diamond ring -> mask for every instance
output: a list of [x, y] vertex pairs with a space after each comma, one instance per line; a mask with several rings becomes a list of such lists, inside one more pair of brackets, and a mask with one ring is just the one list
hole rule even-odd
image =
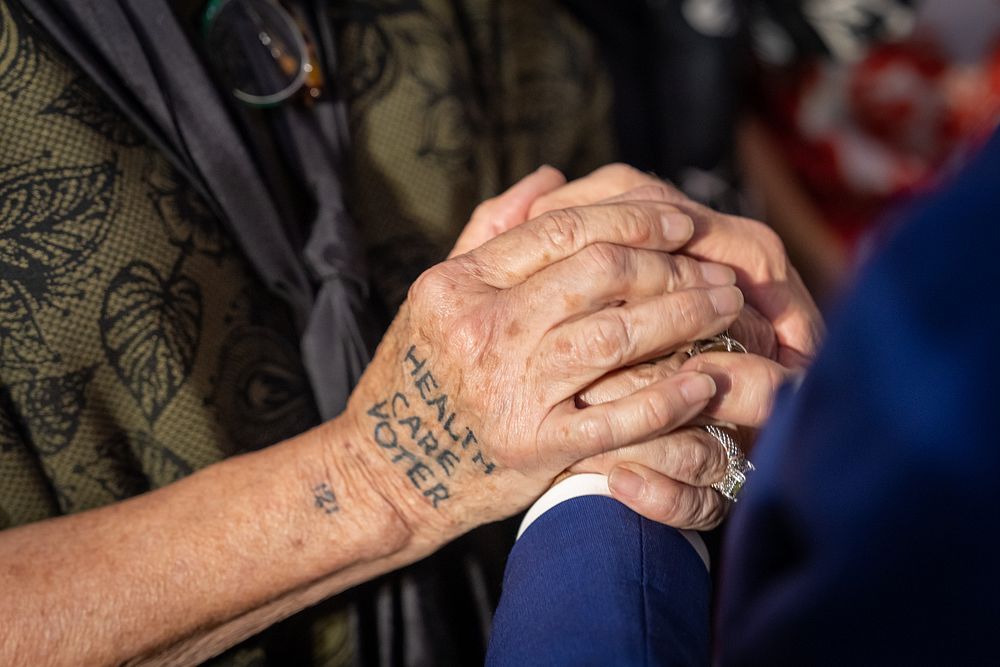
[[738, 495], [745, 484], [747, 479], [747, 473], [755, 470], [753, 464], [748, 460], [734, 438], [724, 429], [714, 425], [705, 425], [703, 428], [718, 441], [725, 451], [727, 459], [727, 468], [724, 479], [710, 486], [729, 500], [735, 503]]

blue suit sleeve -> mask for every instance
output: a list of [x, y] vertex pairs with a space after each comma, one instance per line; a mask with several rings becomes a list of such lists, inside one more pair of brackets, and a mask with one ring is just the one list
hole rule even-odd
[[671, 665], [703, 665], [708, 663], [710, 579], [705, 565], [687, 540], [677, 531], [642, 518], [613, 499], [601, 496], [583, 496], [563, 502], [542, 515], [525, 532], [512, 549], [505, 573], [502, 596], [494, 620], [486, 664], [494, 667], [541, 665], [627, 665], [648, 666]]

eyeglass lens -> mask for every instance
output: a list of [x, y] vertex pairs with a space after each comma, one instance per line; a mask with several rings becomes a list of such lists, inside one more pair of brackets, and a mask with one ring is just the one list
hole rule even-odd
[[206, 47], [214, 65], [235, 96], [243, 101], [256, 106], [269, 106], [280, 102], [295, 93], [301, 86], [305, 77], [306, 47], [302, 34], [292, 17], [273, 0], [225, 0], [210, 7], [205, 31]]

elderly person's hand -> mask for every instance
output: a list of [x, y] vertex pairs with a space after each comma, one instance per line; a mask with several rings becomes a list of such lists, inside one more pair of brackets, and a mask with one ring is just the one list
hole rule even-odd
[[[697, 369], [712, 375], [719, 390], [704, 415], [740, 427], [744, 448], [752, 444], [752, 429], [761, 425], [769, 414], [777, 388], [794, 373], [802, 371], [814, 354], [824, 328], [819, 312], [786, 255], [780, 239], [768, 226], [748, 219], [724, 215], [693, 202], [676, 189], [651, 176], [623, 165], [610, 165], [574, 182], [541, 194], [529, 208], [529, 217], [566, 205], [580, 205], [592, 201], [610, 202], [641, 200], [668, 201], [693, 217], [696, 234], [680, 252], [700, 259], [723, 263], [733, 268], [748, 304], [729, 332], [746, 345], [751, 355], [711, 352], [687, 360], [675, 357], [644, 368], [625, 369], [605, 378], [582, 396], [591, 401], [611, 400], [674, 372]], [[650, 447], [648, 442], [602, 455], [577, 465], [576, 470], [608, 472], [613, 494], [646, 517], [681, 527], [706, 528], [719, 523], [729, 505], [709, 487], [725, 473], [726, 457], [719, 443], [702, 429], [688, 427], [660, 437], [660, 447]]]
[[702, 412], [716, 391], [713, 380], [699, 371], [678, 372], [599, 406], [577, 407], [576, 395], [614, 370], [668, 354], [731, 325], [744, 304], [731, 269], [669, 254], [689, 241], [694, 229], [690, 217], [670, 204], [650, 201], [588, 206], [548, 212], [424, 273], [415, 284], [351, 399], [349, 409], [366, 478], [391, 500], [417, 537], [433, 543], [484, 522], [507, 516], [527, 506], [563, 471], [583, 459], [660, 436]]
[[[557, 171], [544, 167], [501, 196], [481, 205], [462, 238], [478, 241], [548, 210], [600, 201], [605, 203], [648, 200], [669, 202], [693, 216], [696, 233], [683, 252], [733, 265], [750, 302], [729, 332], [753, 354], [708, 353], [689, 360], [683, 353], [608, 374], [579, 395], [577, 404], [594, 405], [620, 398], [683, 369], [696, 368], [714, 376], [719, 394], [709, 405], [705, 415], [747, 428], [740, 429], [744, 446], [752, 444], [753, 430], [767, 419], [776, 389], [792, 373], [801, 370], [812, 356], [823, 329], [816, 307], [786, 257], [779, 239], [769, 228], [754, 221], [722, 215], [695, 203], [662, 181], [624, 165], [611, 165], [567, 185]], [[729, 504], [709, 487], [724, 477], [727, 459], [719, 443], [699, 426], [687, 426], [655, 439], [601, 454], [574, 465], [569, 471], [611, 473], [611, 488], [619, 498], [649, 518], [683, 528], [711, 528], [722, 519]]]
[[560, 187], [548, 189], [528, 207], [527, 220], [550, 210], [602, 201], [652, 200], [672, 204], [692, 217], [696, 227], [691, 242], [684, 246], [682, 253], [695, 258], [731, 266], [737, 273], [737, 284], [743, 291], [749, 304], [766, 317], [773, 327], [778, 345], [776, 360], [788, 368], [802, 369], [809, 363], [823, 334], [823, 323], [815, 304], [788, 258], [781, 240], [771, 228], [757, 221], [718, 213], [691, 200], [675, 188], [651, 175], [625, 165], [617, 164], [604, 167], [587, 176]]
[[603, 202], [652, 200], [671, 204], [691, 216], [695, 224], [694, 236], [681, 252], [695, 258], [731, 266], [737, 273], [737, 284], [744, 292], [748, 303], [765, 316], [773, 327], [778, 346], [774, 358], [787, 368], [802, 369], [809, 363], [823, 334], [823, 323], [815, 304], [794, 268], [790, 265], [781, 240], [771, 228], [757, 221], [718, 213], [691, 200], [675, 188], [651, 175], [622, 164], [614, 164], [600, 168], [587, 176], [568, 183], [559, 171], [546, 165], [523, 179], [504, 194], [486, 201], [477, 208], [455, 247], [452, 256], [466, 252], [501, 233], [548, 211]]

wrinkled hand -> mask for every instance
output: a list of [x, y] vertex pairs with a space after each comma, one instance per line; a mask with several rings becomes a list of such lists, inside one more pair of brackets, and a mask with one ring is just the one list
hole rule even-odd
[[691, 359], [684, 350], [656, 361], [618, 370], [604, 377], [579, 395], [579, 402], [591, 405], [613, 400], [692, 367], [711, 375], [717, 386], [716, 395], [691, 423], [651, 440], [606, 452], [577, 463], [569, 469], [569, 473], [596, 472], [609, 475], [609, 486], [616, 497], [647, 518], [679, 528], [702, 530], [710, 529], [721, 523], [731, 504], [710, 486], [726, 476], [727, 459], [717, 440], [699, 426], [717, 421], [740, 426], [738, 438], [745, 451], [751, 450], [756, 429], [766, 420], [778, 386], [792, 373], [769, 359], [775, 352], [774, 335], [769, 324], [749, 306], [745, 306], [739, 320], [729, 328], [747, 347], [751, 354], [725, 353], [704, 353]]
[[695, 232], [690, 243], [683, 248], [683, 253], [695, 258], [731, 266], [737, 273], [737, 284], [745, 294], [747, 302], [764, 315], [773, 327], [778, 345], [776, 360], [785, 366], [797, 370], [805, 368], [813, 357], [824, 332], [822, 319], [814, 302], [789, 260], [779, 237], [769, 226], [753, 220], [718, 213], [691, 200], [675, 188], [654, 177], [626, 165], [614, 164], [599, 169], [587, 176], [550, 191], [535, 200], [528, 212], [529, 219], [550, 210], [602, 201], [650, 200], [669, 203], [691, 216], [695, 224]]
[[694, 370], [674, 373], [615, 400], [580, 408], [573, 397], [612, 371], [661, 356], [730, 326], [744, 304], [731, 269], [668, 254], [688, 242], [694, 230], [691, 218], [672, 205], [653, 201], [600, 204], [549, 212], [427, 271], [416, 282], [352, 397], [347, 414], [356, 426], [358, 449], [371, 483], [392, 500], [413, 531], [449, 536], [524, 508], [561, 472], [581, 460], [660, 436], [700, 414], [716, 391], [710, 377]]
[[[599, 381], [580, 396], [585, 403], [597, 404], [620, 397], [680, 371], [695, 369], [712, 375], [718, 389], [704, 416], [741, 426], [745, 449], [751, 445], [753, 430], [767, 420], [777, 388], [794, 373], [802, 370], [811, 358], [822, 334], [822, 322], [812, 299], [789, 262], [778, 237], [767, 227], [754, 221], [720, 214], [687, 199], [682, 193], [652, 177], [624, 165], [612, 165], [538, 197], [529, 209], [528, 216], [565, 206], [579, 205], [594, 201], [609, 202], [652, 199], [671, 203], [692, 216], [697, 232], [682, 252], [733, 266], [749, 302], [738, 320], [729, 329], [754, 354], [709, 353], [687, 360], [685, 355], [677, 355], [657, 362], [617, 371]], [[726, 460], [720, 445], [702, 429], [689, 426], [648, 441], [595, 456], [571, 467], [574, 472], [602, 472], [610, 475], [611, 490], [618, 498], [646, 517], [677, 527], [703, 529], [719, 524], [729, 504], [709, 487], [724, 476]]]

